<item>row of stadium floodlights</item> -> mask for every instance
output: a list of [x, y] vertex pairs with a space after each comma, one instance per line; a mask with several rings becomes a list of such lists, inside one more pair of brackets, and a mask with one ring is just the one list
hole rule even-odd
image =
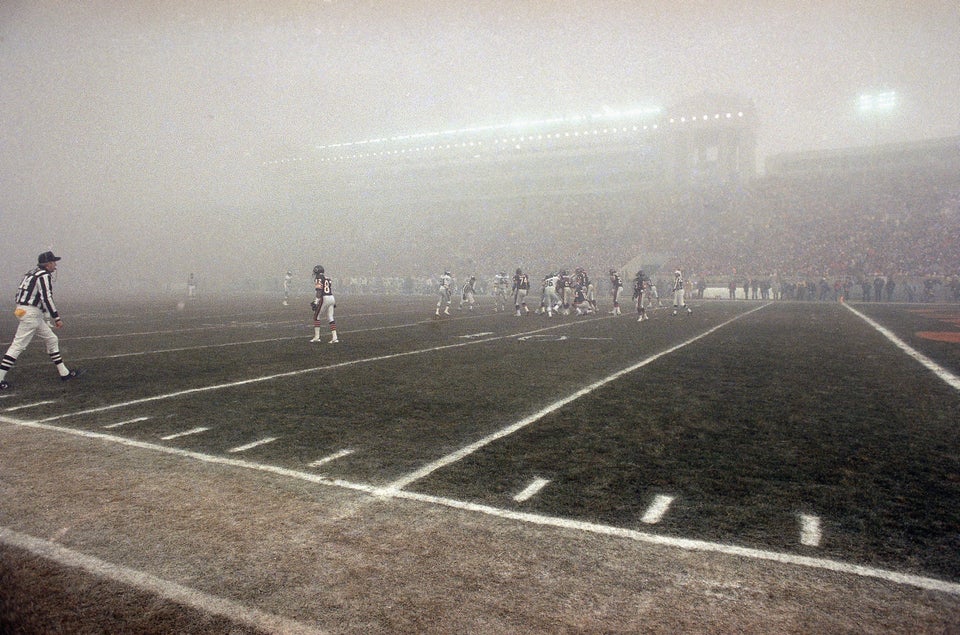
[[[620, 120], [637, 119], [648, 120], [660, 114], [661, 109], [652, 107], [620, 112], [607, 111], [589, 116], [581, 115], [448, 130], [442, 131], [400, 135], [350, 142], [315, 146], [315, 150], [326, 155], [319, 157], [310, 157], [310, 160], [325, 162], [468, 148], [479, 149], [486, 146], [521, 149], [520, 144], [548, 140], [562, 140], [604, 135], [645, 132], [659, 129], [660, 123], [653, 121], [646, 123], [637, 122], [627, 125], [609, 125]], [[738, 119], [744, 117], [744, 112], [740, 111], [735, 113], [730, 112], [668, 118], [667, 123], [674, 125]], [[269, 160], [263, 165], [274, 165], [306, 160], [302, 157]], [[430, 141], [422, 144], [402, 147], [385, 147], [389, 145]], [[492, 133], [494, 137], [490, 142], [475, 137]], [[520, 132], [512, 136], [498, 136], [505, 131]], [[606, 120], [607, 126], [599, 127]]]

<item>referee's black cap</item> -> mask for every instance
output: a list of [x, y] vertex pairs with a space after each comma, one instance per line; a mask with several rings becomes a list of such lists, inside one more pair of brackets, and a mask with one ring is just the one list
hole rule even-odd
[[41, 253], [38, 257], [38, 264], [45, 264], [49, 262], [55, 262], [61, 260], [61, 257], [55, 256], [52, 251], [48, 251]]

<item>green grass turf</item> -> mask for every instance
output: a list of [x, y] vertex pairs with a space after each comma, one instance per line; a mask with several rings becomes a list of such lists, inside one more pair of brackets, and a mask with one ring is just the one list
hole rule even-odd
[[[64, 355], [88, 371], [79, 381], [61, 385], [36, 342], [9, 376], [18, 388], [2, 407], [54, 398], [56, 402], [10, 415], [36, 419], [65, 414], [56, 424], [101, 431], [104, 425], [143, 416], [150, 419], [109, 430], [112, 434], [218, 455], [259, 438], [278, 437], [275, 442], [232, 456], [381, 486], [533, 413], [581, 388], [737, 316], [725, 327], [616, 381], [410, 486], [412, 490], [494, 505], [687, 537], [836, 558], [960, 580], [960, 444], [955, 429], [960, 401], [956, 393], [840, 304], [783, 303], [744, 316], [759, 303], [704, 301], [691, 317], [654, 310], [653, 319], [639, 325], [631, 315], [553, 318], [492, 313], [488, 297], [477, 311], [434, 320], [431, 298], [341, 297], [337, 314], [342, 344], [312, 344], [307, 306], [280, 307], [274, 299], [202, 299], [180, 311], [136, 305], [79, 307], [61, 336]], [[958, 345], [918, 340], [914, 334], [936, 320], [907, 306], [856, 305], [925, 353], [956, 369]], [[80, 411], [178, 391], [292, 371], [306, 371], [289, 377], [78, 415]], [[824, 533], [821, 547], [800, 546], [798, 513], [820, 515]], [[656, 493], [677, 497], [660, 524], [647, 526], [639, 520]], [[552, 480], [540, 494], [520, 504], [511, 499], [536, 476]], [[315, 471], [308, 464], [345, 448], [355, 452]], [[199, 426], [211, 427], [207, 432], [163, 442], [160, 437]], [[360, 363], [350, 362], [442, 346], [443, 350]], [[528, 340], [511, 336], [551, 326]]]

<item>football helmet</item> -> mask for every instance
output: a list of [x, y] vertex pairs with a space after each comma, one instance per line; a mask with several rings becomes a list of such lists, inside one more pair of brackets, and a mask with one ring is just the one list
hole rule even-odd
[[324, 274], [324, 267], [320, 265], [316, 265], [313, 269], [313, 272], [314, 276], [318, 276]]

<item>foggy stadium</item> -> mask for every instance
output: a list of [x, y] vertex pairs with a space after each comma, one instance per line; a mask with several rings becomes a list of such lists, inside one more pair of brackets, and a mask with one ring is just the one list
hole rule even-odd
[[[55, 4], [15, 1], [0, 4], [3, 222], [0, 393], [0, 633], [165, 633], [952, 632], [960, 629], [960, 257], [960, 8], [955, 3], [641, 2], [483, 2], [464, 4], [330, 0]], [[33, 300], [38, 338], [23, 338], [26, 280], [50, 251], [58, 257], [50, 277], [59, 315]], [[578, 290], [554, 305], [545, 290], [556, 282]]]

